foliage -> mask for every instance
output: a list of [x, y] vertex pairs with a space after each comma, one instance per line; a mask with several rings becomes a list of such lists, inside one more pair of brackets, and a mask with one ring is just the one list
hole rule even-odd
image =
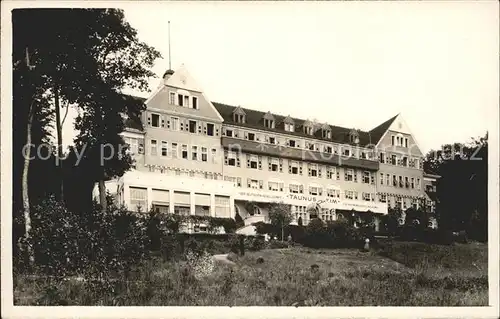
[[457, 143], [445, 145], [439, 150], [431, 150], [426, 156], [424, 171], [442, 176], [437, 180], [437, 202], [436, 211], [439, 227], [454, 231], [465, 230], [472, 239], [487, 241], [488, 189], [488, 134], [483, 137], [474, 140], [470, 143]]
[[388, 210], [388, 214], [382, 216], [381, 220], [383, 227], [390, 236], [396, 236], [399, 225], [400, 227], [400, 222], [402, 219], [402, 210], [399, 208], [389, 208]]
[[291, 223], [293, 219], [289, 205], [282, 203], [274, 203], [269, 206], [269, 218], [272, 225], [281, 229], [281, 240], [284, 240], [284, 228]]
[[[27, 276], [14, 276], [14, 305], [21, 305], [152, 306], [483, 306], [488, 305], [488, 266], [487, 246], [483, 244], [472, 244], [452, 246], [439, 246], [416, 243], [395, 243], [387, 250], [388, 258], [373, 254], [360, 254], [358, 250], [350, 249], [317, 250], [294, 248], [285, 251], [267, 250], [256, 252], [249, 252], [243, 256], [229, 256], [237, 265], [237, 269], [224, 265], [215, 267], [210, 275], [198, 280], [192, 267], [187, 267], [187, 263], [156, 260], [144, 264], [133, 273], [129, 280], [116, 280], [111, 282], [110, 289], [98, 293], [90, 293], [85, 283], [74, 280], [56, 282], [47, 277], [32, 278]], [[318, 266], [313, 274], [310, 269], [312, 265]], [[398, 260], [397, 265], [391, 259]]]
[[244, 226], [244, 222], [242, 218], [239, 213], [236, 213], [235, 218], [236, 229], [240, 228]]

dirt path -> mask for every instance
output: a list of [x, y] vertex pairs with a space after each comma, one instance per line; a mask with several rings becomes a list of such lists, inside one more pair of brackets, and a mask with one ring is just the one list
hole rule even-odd
[[213, 255], [214, 260], [229, 265], [234, 265], [236, 264], [227, 258], [228, 254], [216, 254], [218, 255]]

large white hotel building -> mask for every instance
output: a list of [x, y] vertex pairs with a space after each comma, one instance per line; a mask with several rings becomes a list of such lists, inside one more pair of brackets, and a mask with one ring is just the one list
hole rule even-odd
[[[135, 161], [135, 168], [116, 180], [108, 183], [108, 190], [115, 194], [118, 202], [135, 210], [139, 205], [143, 211], [153, 209], [169, 214], [199, 215], [234, 218], [237, 212], [248, 226], [240, 231], [252, 233], [252, 223], [267, 220], [268, 204], [275, 201], [289, 204], [296, 222], [300, 219], [305, 226], [313, 216], [326, 220], [335, 220], [339, 214], [372, 212], [376, 217], [387, 213], [389, 207], [400, 207], [403, 211], [412, 206], [434, 211], [433, 182], [438, 177], [423, 173], [423, 155], [403, 118], [397, 115], [368, 131], [340, 127], [325, 123], [317, 123], [289, 116], [254, 110], [246, 107], [227, 105], [210, 101], [182, 65], [177, 71], [167, 70], [157, 90], [144, 102], [147, 108], [142, 115], [142, 123], [127, 122], [124, 138], [131, 148]], [[316, 212], [307, 208], [316, 203]], [[200, 229], [194, 226], [191, 231]]]

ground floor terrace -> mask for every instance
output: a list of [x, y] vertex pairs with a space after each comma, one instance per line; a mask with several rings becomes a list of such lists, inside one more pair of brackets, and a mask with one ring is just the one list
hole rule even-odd
[[[150, 172], [138, 171], [134, 170], [127, 173], [119, 179], [108, 183], [107, 189], [114, 194], [118, 204], [127, 206], [131, 210], [147, 211], [154, 210], [160, 213], [203, 216], [221, 218], [235, 218], [237, 213], [247, 226], [260, 221], [269, 222], [269, 207], [274, 203], [282, 203], [289, 205], [293, 218], [293, 224], [307, 225], [314, 218], [319, 218], [325, 221], [334, 220], [349, 214], [372, 214], [377, 217], [387, 214], [387, 204], [379, 202], [343, 199], [338, 197], [304, 195], [281, 192], [279, 193], [265, 190], [236, 187], [233, 182], [184, 176], [172, 176]], [[203, 231], [205, 225], [190, 225], [189, 232]], [[379, 218], [375, 218], [377, 229]], [[251, 231], [251, 227], [243, 232]]]

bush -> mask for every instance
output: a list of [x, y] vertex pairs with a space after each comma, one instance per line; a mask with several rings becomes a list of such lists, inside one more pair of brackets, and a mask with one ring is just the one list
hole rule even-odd
[[267, 243], [267, 248], [270, 249], [279, 249], [288, 248], [289, 246], [290, 245], [286, 242], [279, 241], [275, 240], [272, 240]]

